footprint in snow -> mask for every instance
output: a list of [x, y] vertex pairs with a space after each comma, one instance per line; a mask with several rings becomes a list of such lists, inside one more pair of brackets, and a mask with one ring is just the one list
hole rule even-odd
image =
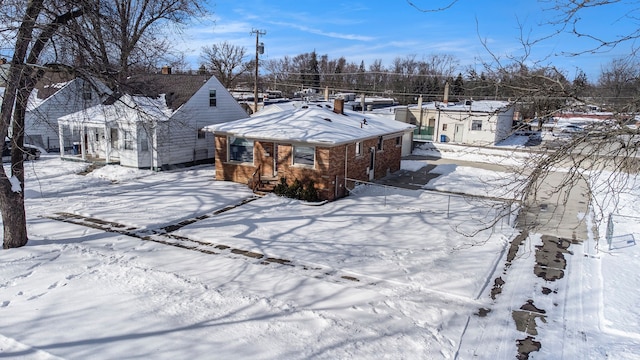
[[0, 307], [7, 307], [10, 303], [10, 301], [2, 301], [4, 302], [0, 303]]

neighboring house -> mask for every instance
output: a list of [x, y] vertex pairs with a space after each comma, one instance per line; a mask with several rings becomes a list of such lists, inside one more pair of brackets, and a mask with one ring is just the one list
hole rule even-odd
[[50, 73], [38, 82], [30, 96], [25, 117], [25, 143], [39, 146], [49, 151], [58, 151], [62, 148], [70, 148], [71, 142], [60, 142], [61, 135], [59, 133], [58, 118], [98, 104], [108, 97], [112, 90], [98, 80], [86, 80], [62, 73]]
[[[57, 120], [60, 117], [100, 103], [111, 92], [105, 85], [94, 79], [88, 81], [66, 72], [47, 72], [37, 83], [29, 98], [25, 115], [25, 143], [35, 145], [49, 151], [59, 151], [60, 145]], [[8, 71], [8, 64], [0, 64], [0, 96], [4, 91], [4, 79]]]
[[321, 199], [332, 200], [346, 195], [345, 178], [367, 181], [378, 179], [400, 169], [403, 133], [413, 131], [414, 126], [374, 116], [344, 111], [343, 99], [337, 99], [334, 106], [318, 104], [312, 104], [299, 108], [268, 113], [223, 124], [208, 126], [206, 130], [215, 132], [216, 162], [216, 179], [249, 184], [262, 180], [278, 180], [284, 177], [290, 185], [296, 180], [313, 181]]
[[123, 95], [113, 97], [105, 103], [59, 118], [60, 133], [69, 134], [60, 140], [75, 142], [74, 151], [62, 153], [62, 158], [111, 163], [119, 163], [124, 166], [139, 168], [163, 169], [213, 161], [213, 135], [201, 130], [206, 126], [243, 118], [248, 115], [215, 77], [206, 75], [171, 74], [167, 71], [162, 74], [143, 75], [130, 78]]
[[515, 108], [514, 104], [506, 101], [494, 101], [482, 100], [478, 101], [469, 100], [459, 103], [430, 102], [421, 106], [397, 107], [395, 111], [395, 120], [417, 125], [414, 135], [414, 140], [421, 140], [479, 145], [492, 145], [508, 137], [511, 133], [513, 123]]

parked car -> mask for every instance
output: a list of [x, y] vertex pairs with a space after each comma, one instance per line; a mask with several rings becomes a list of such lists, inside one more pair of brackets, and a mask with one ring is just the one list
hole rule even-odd
[[[23, 156], [24, 160], [36, 160], [40, 158], [42, 151], [38, 147], [26, 144], [22, 148], [23, 152]], [[3, 162], [7, 162], [11, 161], [11, 143], [9, 140], [5, 140], [5, 145], [2, 152], [2, 158]]]
[[581, 126], [573, 124], [568, 124], [561, 127], [561, 132], [564, 133], [573, 133], [580, 132], [584, 131], [584, 128]]

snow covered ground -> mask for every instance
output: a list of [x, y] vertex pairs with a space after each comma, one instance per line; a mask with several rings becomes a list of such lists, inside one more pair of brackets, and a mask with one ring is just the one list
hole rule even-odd
[[[41, 160], [29, 163], [25, 192], [30, 240], [25, 248], [0, 251], [0, 357], [32, 359], [195, 358], [305, 359], [309, 358], [514, 359], [517, 353], [515, 341], [522, 338], [509, 315], [513, 298], [533, 292], [532, 283], [542, 281], [530, 271], [533, 261], [532, 248], [539, 239], [532, 235], [513, 264], [503, 296], [493, 301], [489, 295], [495, 274], [502, 270], [510, 242], [517, 233], [510, 218], [482, 230], [498, 209], [495, 201], [406, 190], [359, 189], [354, 195], [319, 207], [270, 195], [256, 200], [245, 185], [214, 181], [213, 166], [158, 173], [108, 166], [84, 176], [75, 174], [86, 166], [45, 155]], [[640, 251], [635, 245], [616, 237], [625, 245], [609, 251], [605, 240], [595, 249], [595, 238], [575, 249], [568, 268], [571, 275], [551, 285], [569, 288], [565, 293], [580, 299], [580, 311], [573, 309], [574, 299], [545, 308], [569, 314], [566, 323], [540, 323], [538, 328], [543, 347], [529, 358], [633, 358], [640, 350], [640, 313], [635, 306]], [[503, 174], [461, 166], [436, 169], [442, 173], [428, 188], [477, 195], [494, 193], [495, 188], [471, 185], [482, 181], [504, 187]], [[510, 162], [513, 158], [492, 150], [474, 154], [476, 159]], [[630, 224], [616, 226], [620, 236], [640, 236]], [[479, 317], [480, 309], [494, 309], [487, 316]], [[403, 167], [417, 167], [417, 163], [403, 163]], [[471, 150], [463, 156], [475, 158]]]

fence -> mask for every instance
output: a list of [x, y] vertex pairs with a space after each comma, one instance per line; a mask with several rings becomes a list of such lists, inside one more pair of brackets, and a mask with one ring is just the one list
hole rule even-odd
[[635, 237], [640, 235], [640, 217], [636, 217], [610, 213], [608, 219], [606, 233], [606, 238], [609, 250], [619, 249], [636, 245]]

